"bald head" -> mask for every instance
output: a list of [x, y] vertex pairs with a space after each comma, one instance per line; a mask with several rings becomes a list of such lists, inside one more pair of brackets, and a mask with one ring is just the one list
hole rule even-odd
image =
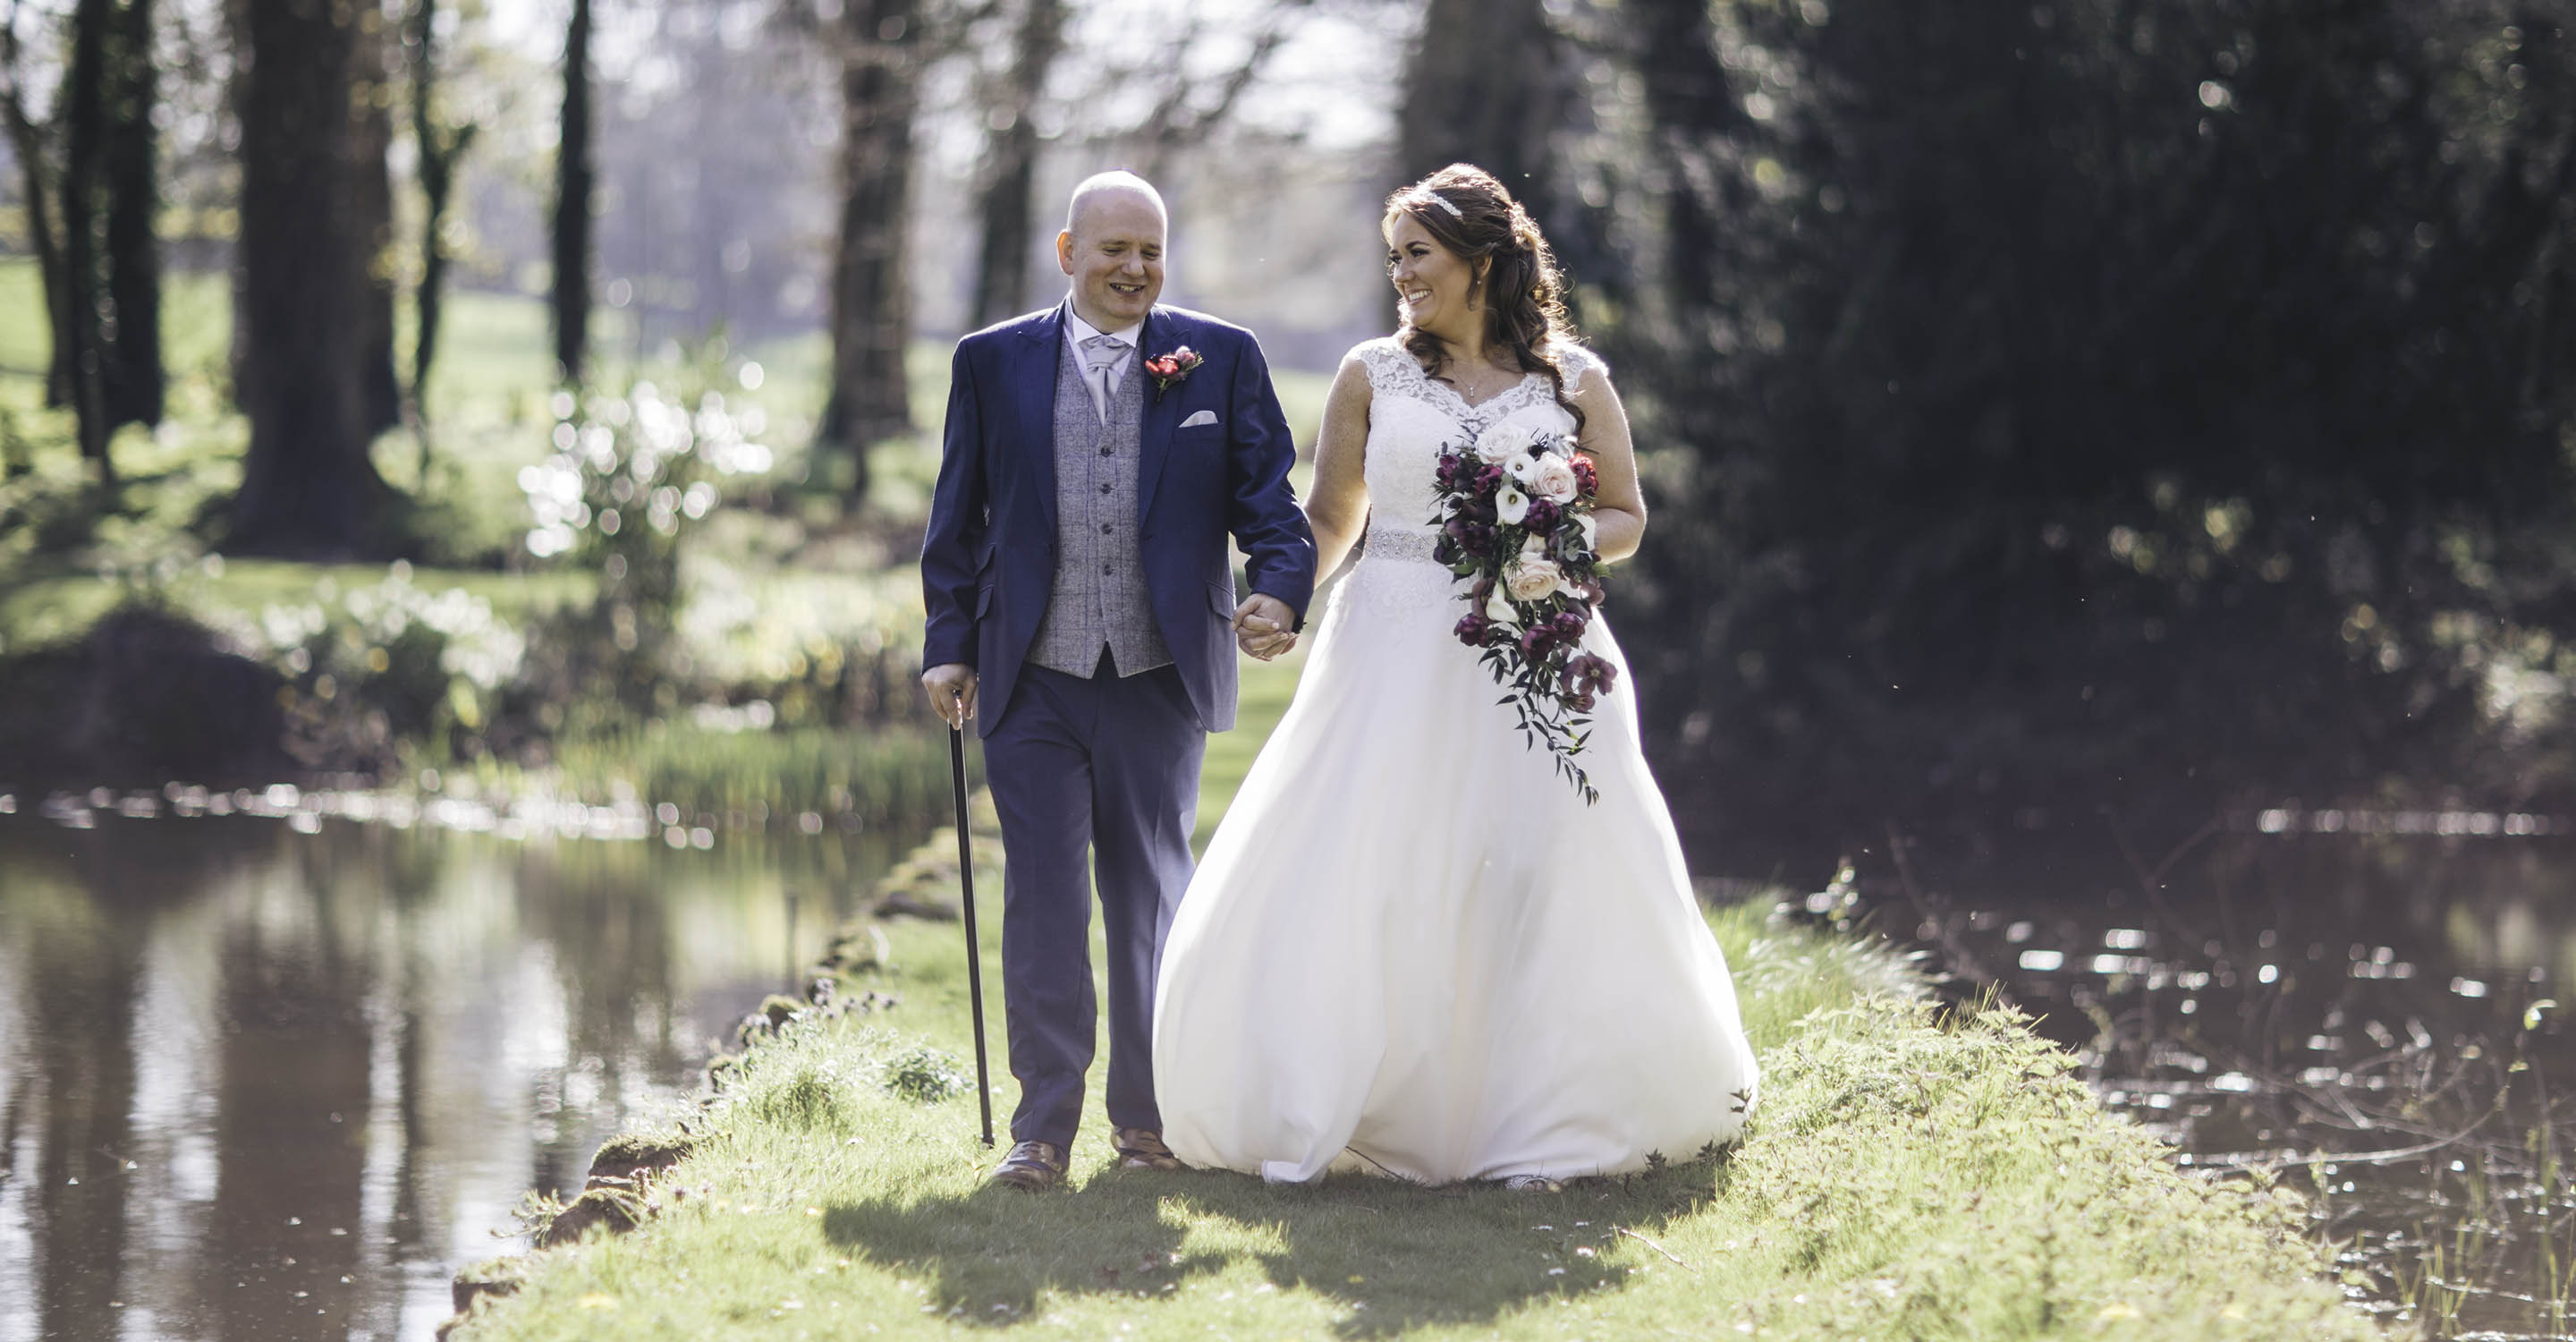
[[1085, 179], [1072, 194], [1065, 228], [1056, 241], [1061, 266], [1072, 282], [1070, 297], [1077, 315], [1103, 333], [1122, 331], [1145, 319], [1162, 287], [1167, 217], [1162, 199], [1150, 184], [1130, 172], [1107, 172]]
[[1075, 187], [1069, 203], [1065, 232], [1079, 235], [1086, 215], [1104, 206], [1123, 204], [1149, 209], [1156, 219], [1167, 226], [1168, 216], [1164, 201], [1156, 189], [1142, 177], [1124, 170], [1113, 170], [1089, 176]]

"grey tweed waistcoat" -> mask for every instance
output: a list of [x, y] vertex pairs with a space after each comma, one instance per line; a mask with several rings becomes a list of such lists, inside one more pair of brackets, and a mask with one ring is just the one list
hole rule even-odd
[[1098, 668], [1104, 646], [1122, 677], [1172, 663], [1172, 657], [1154, 619], [1138, 543], [1140, 430], [1144, 399], [1143, 350], [1131, 351], [1104, 424], [1083, 376], [1083, 362], [1070, 341], [1060, 340], [1054, 420], [1057, 502], [1057, 557], [1048, 607], [1027, 660], [1059, 672], [1088, 677]]

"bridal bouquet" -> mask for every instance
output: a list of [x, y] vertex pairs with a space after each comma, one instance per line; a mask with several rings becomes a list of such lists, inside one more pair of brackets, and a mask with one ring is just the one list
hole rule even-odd
[[1507, 421], [1487, 429], [1469, 448], [1445, 447], [1438, 461], [1435, 559], [1470, 585], [1468, 613], [1453, 630], [1460, 642], [1483, 651], [1482, 660], [1516, 709], [1525, 739], [1553, 754], [1558, 771], [1591, 803], [1598, 795], [1575, 758], [1583, 749], [1597, 699], [1612, 689], [1617, 669], [1605, 658], [1583, 651], [1582, 640], [1604, 591], [1598, 568], [1594, 511], [1599, 484], [1593, 463], [1563, 434], [1538, 432]]

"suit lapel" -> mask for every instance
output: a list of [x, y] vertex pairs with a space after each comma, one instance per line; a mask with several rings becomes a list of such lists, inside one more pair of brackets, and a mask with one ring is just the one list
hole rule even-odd
[[1056, 534], [1058, 508], [1055, 441], [1055, 398], [1061, 355], [1063, 306], [1056, 309], [1037, 318], [1026, 327], [1017, 375], [1011, 379], [1018, 418], [1020, 448], [1028, 457], [1028, 466], [1045, 522], [1045, 535], [1052, 537]]
[[[1150, 515], [1159, 478], [1170, 452], [1180, 400], [1177, 390], [1158, 392], [1153, 383], [1153, 374], [1143, 371], [1143, 406], [1140, 426], [1139, 527]], [[1139, 361], [1173, 352], [1180, 344], [1179, 322], [1163, 308], [1152, 309], [1143, 325], [1137, 354]]]

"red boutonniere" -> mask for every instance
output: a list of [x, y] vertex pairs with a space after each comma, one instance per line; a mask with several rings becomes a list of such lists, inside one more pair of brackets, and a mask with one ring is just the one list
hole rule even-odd
[[1201, 356], [1186, 346], [1182, 346], [1170, 353], [1146, 359], [1145, 369], [1155, 380], [1158, 400], [1162, 393], [1181, 382], [1203, 362]]

